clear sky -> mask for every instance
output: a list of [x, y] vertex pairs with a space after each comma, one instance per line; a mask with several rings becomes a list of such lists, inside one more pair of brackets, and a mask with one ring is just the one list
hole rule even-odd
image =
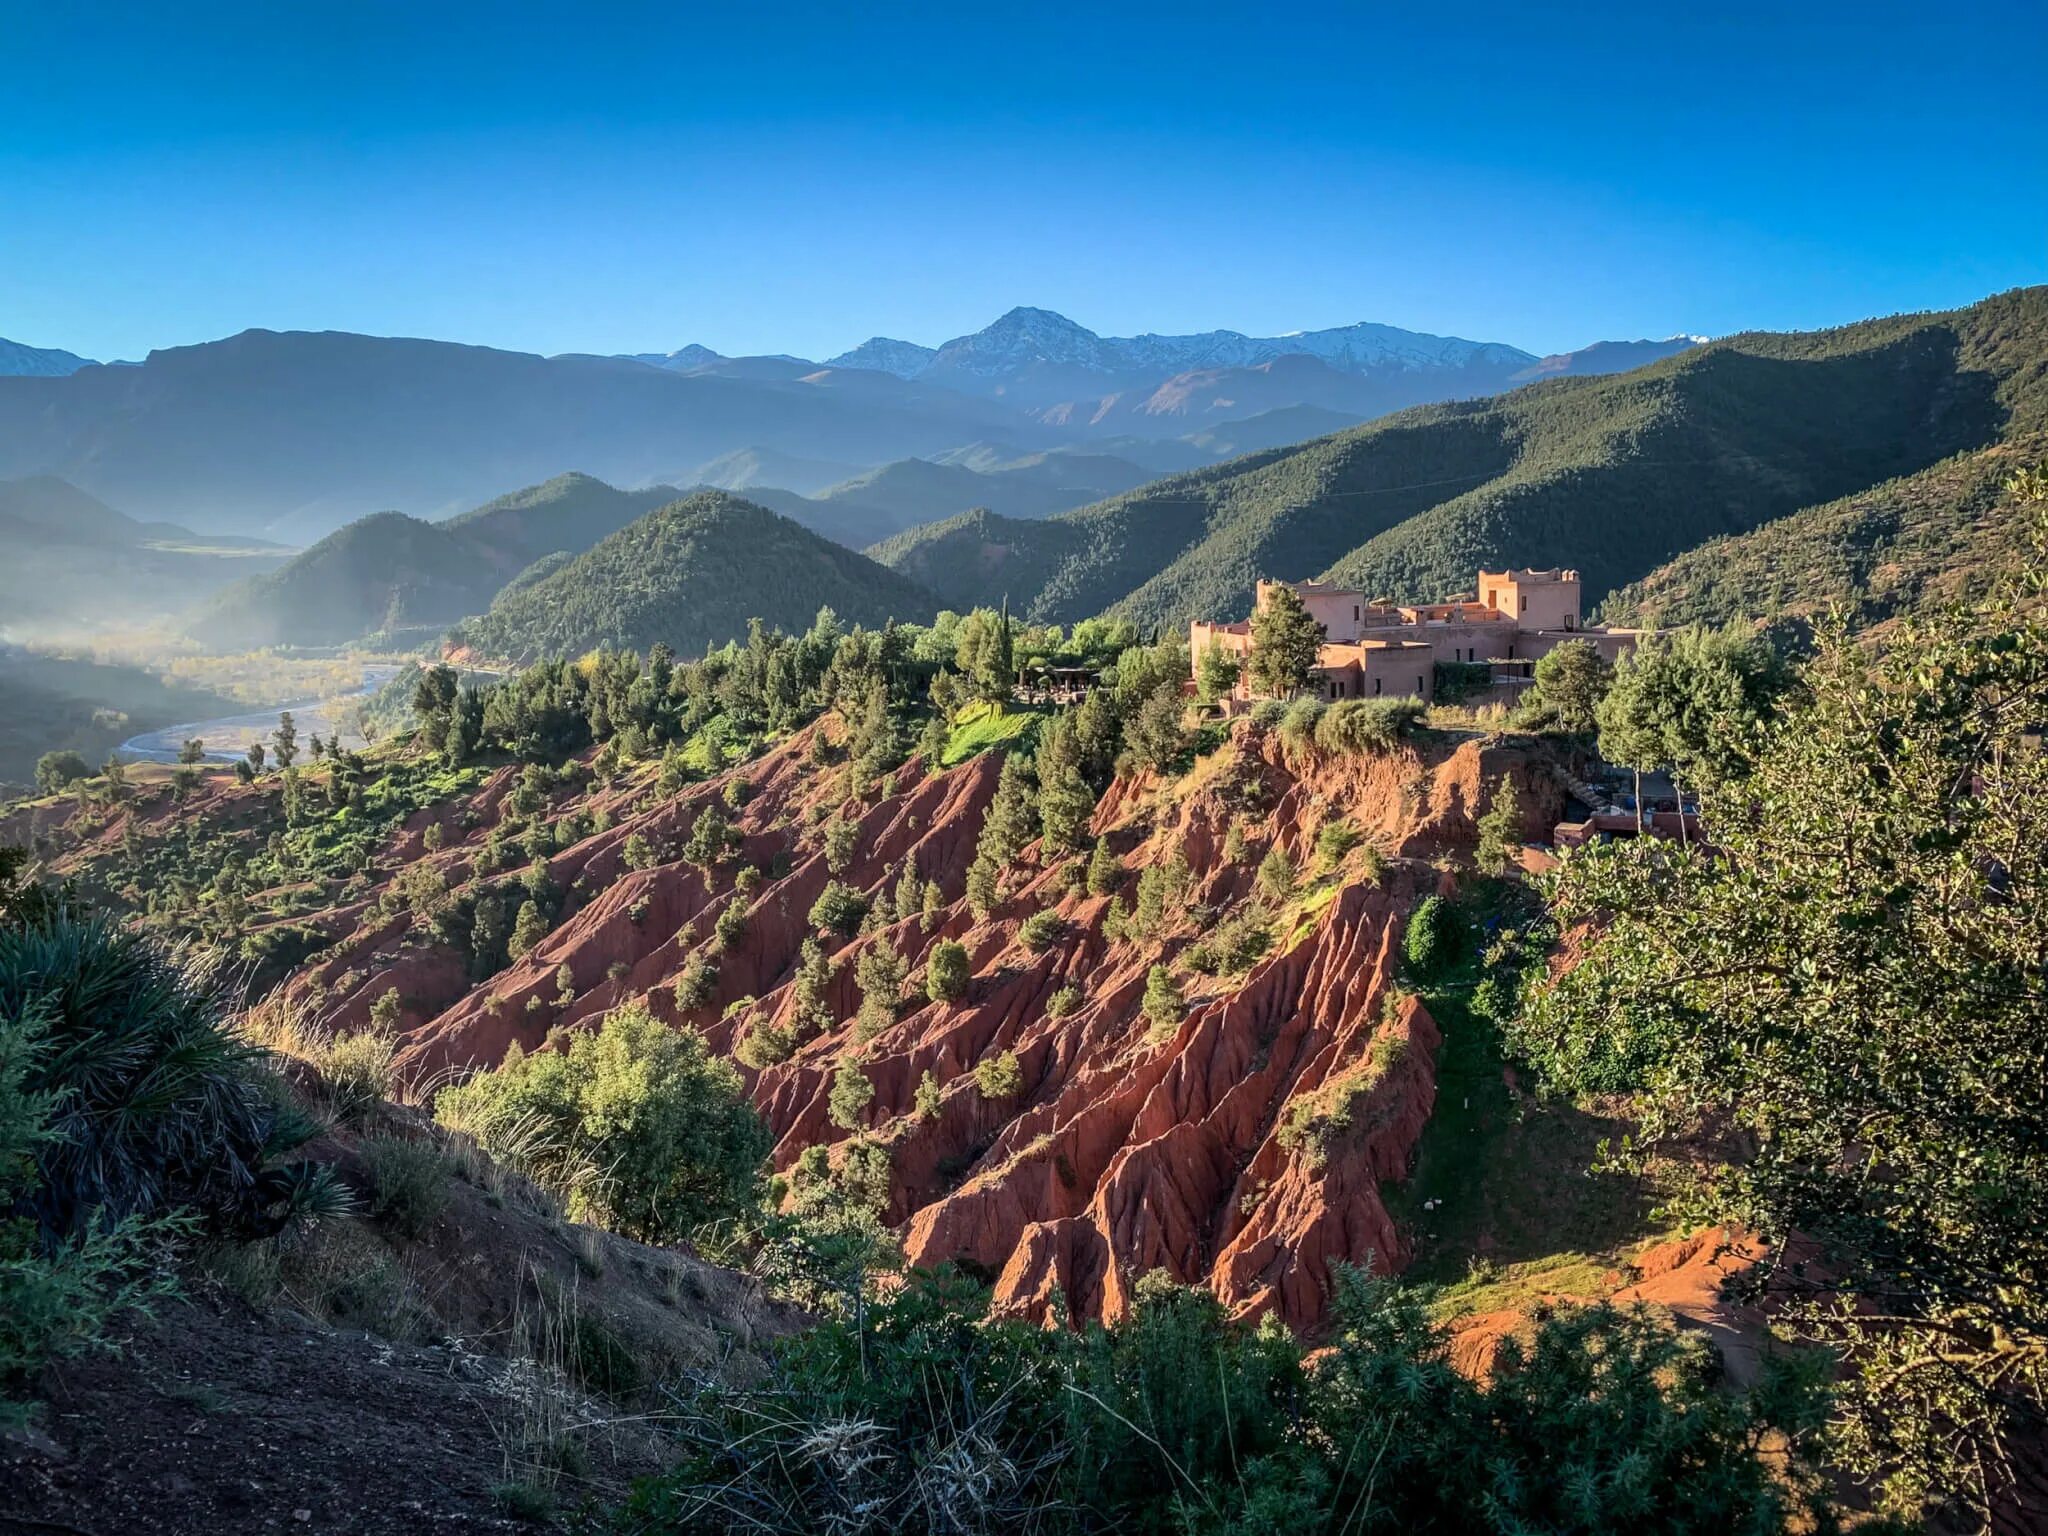
[[1021, 303], [1052, 307], [1105, 334], [1227, 327], [1261, 334], [1368, 319], [1551, 351], [1605, 338], [1806, 326], [1959, 303], [2048, 275], [2048, 3], [1780, 4], [1358, 5], [773, 4], [528, 6], [274, 0], [249, 5], [0, 0], [0, 337], [112, 359], [261, 326], [423, 335], [545, 352], [666, 350], [694, 340], [724, 351], [830, 355], [878, 332], [936, 344]]

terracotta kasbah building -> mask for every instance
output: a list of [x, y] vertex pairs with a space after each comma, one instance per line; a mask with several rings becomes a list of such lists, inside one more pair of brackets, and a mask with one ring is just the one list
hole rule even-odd
[[[1526, 681], [1535, 660], [1570, 639], [1589, 641], [1612, 663], [1646, 632], [1584, 625], [1581, 615], [1581, 581], [1576, 569], [1480, 571], [1476, 594], [1427, 605], [1405, 606], [1369, 599], [1361, 592], [1315, 582], [1257, 582], [1255, 607], [1263, 606], [1283, 587], [1293, 589], [1324, 633], [1314, 684], [1328, 700], [1385, 696], [1434, 697], [1436, 662], [1487, 664], [1492, 682], [1509, 687]], [[1190, 631], [1191, 660], [1196, 667], [1213, 644], [1241, 662], [1233, 703], [1244, 704], [1253, 698], [1247, 679], [1252, 639], [1251, 622], [1220, 623], [1196, 621]]]

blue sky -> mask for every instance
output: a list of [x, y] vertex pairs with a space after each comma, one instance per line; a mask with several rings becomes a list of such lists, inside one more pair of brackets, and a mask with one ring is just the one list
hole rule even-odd
[[713, 348], [823, 356], [878, 333], [937, 343], [1022, 302], [1055, 308], [1104, 333], [1232, 328], [1259, 334], [1368, 319], [1552, 351], [1606, 337], [1805, 326], [1959, 303], [2048, 274], [2048, 8], [2040, 4], [1612, 6], [790, 5], [132, 4], [0, 0], [0, 336], [112, 358], [263, 326], [424, 335], [544, 352]]

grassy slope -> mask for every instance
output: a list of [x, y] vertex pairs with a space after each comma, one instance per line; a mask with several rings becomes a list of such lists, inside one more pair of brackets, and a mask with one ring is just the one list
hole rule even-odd
[[1470, 1007], [1473, 989], [1487, 972], [1483, 960], [1469, 951], [1455, 967], [1421, 987], [1423, 999], [1443, 1035], [1437, 1058], [1437, 1098], [1408, 1179], [1382, 1186], [1382, 1197], [1414, 1242], [1409, 1277], [1442, 1286], [1433, 1309], [1442, 1318], [1526, 1305], [1544, 1296], [1600, 1296], [1614, 1289], [1614, 1273], [1629, 1251], [1664, 1232], [1650, 1210], [1654, 1192], [1643, 1180], [1591, 1171], [1604, 1140], [1618, 1140], [1630, 1130], [1626, 1122], [1593, 1108], [1535, 1096], [1517, 1082], [1493, 1022]]

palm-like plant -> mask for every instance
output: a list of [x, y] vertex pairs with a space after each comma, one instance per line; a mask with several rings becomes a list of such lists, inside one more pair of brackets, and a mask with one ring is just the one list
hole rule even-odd
[[219, 1231], [247, 1235], [274, 1232], [301, 1213], [331, 1205], [337, 1193], [329, 1174], [308, 1164], [280, 1166], [277, 1160], [310, 1137], [315, 1127], [262, 1083], [262, 1052], [232, 1030], [228, 995], [218, 971], [109, 920], [57, 909], [27, 923], [0, 927], [0, 1022], [31, 1026], [43, 1038], [28, 1087], [53, 1099], [46, 1138], [36, 1151], [41, 1177], [24, 1203], [48, 1239], [63, 1239], [126, 1218], [185, 1208]]

